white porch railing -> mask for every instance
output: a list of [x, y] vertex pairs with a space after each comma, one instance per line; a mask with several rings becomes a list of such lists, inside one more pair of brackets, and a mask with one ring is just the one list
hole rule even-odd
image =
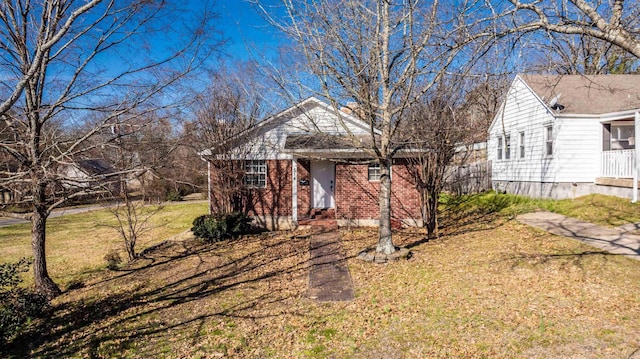
[[603, 151], [601, 159], [601, 177], [620, 178], [632, 178], [633, 176], [634, 150], [612, 150], [610, 151]]

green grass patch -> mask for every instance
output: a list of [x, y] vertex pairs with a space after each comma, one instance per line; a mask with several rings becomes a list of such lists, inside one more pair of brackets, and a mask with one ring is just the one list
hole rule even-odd
[[[115, 224], [115, 217], [107, 210], [97, 210], [95, 211], [47, 219], [47, 239], [46, 248], [48, 269], [51, 276], [56, 282], [64, 287], [68, 283], [82, 280], [82, 278], [106, 267], [107, 263], [104, 258], [107, 253], [112, 250], [121, 251], [122, 258], [126, 258], [122, 240], [114, 229], [107, 226]], [[149, 223], [149, 230], [142, 235], [137, 244], [138, 251], [155, 244], [189, 229], [194, 218], [207, 212], [207, 204], [202, 202], [196, 203], [181, 202], [176, 204], [168, 204], [156, 215], [152, 217]], [[0, 228], [0, 262], [14, 262], [23, 257], [32, 257], [30, 224], [20, 224], [7, 227]], [[33, 279], [28, 274], [25, 278], [26, 283], [32, 283]]]
[[444, 217], [457, 218], [466, 215], [499, 215], [512, 217], [518, 214], [540, 210], [544, 210], [572, 217], [605, 226], [614, 227], [630, 223], [640, 223], [640, 203], [632, 203], [627, 199], [618, 197], [595, 194], [585, 196], [574, 199], [557, 200], [547, 199], [535, 199], [516, 195], [487, 192], [487, 193], [455, 197], [444, 194], [440, 200], [440, 208]]

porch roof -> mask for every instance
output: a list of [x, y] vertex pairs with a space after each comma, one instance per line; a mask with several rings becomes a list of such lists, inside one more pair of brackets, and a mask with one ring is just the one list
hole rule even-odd
[[[285, 140], [284, 148], [285, 152], [291, 153], [297, 155], [319, 158], [332, 159], [357, 158], [364, 158], [371, 159], [373, 155], [370, 136], [366, 135], [349, 137], [345, 135], [313, 134], [289, 134]], [[415, 157], [420, 153], [427, 150], [418, 149], [402, 148], [395, 153], [394, 158], [411, 158]]]
[[[327, 158], [368, 157], [365, 150], [360, 146], [354, 145], [354, 138], [342, 135], [314, 134], [291, 134], [286, 137], [284, 147], [284, 151], [304, 156]], [[367, 141], [366, 136], [356, 136], [355, 141], [359, 141], [364, 144]]]
[[365, 145], [370, 141], [364, 136], [356, 136], [352, 139], [347, 136], [340, 135], [304, 134], [293, 134], [287, 136], [284, 146], [285, 150], [342, 150], [347, 149], [352, 150], [361, 147], [354, 145], [353, 141], [356, 140]]

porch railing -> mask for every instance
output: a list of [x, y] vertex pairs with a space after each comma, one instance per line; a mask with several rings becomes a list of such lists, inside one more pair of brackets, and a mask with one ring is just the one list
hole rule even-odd
[[620, 178], [633, 178], [633, 170], [634, 154], [635, 150], [612, 150], [610, 151], [603, 151], [601, 163], [602, 163], [601, 172], [601, 177]]

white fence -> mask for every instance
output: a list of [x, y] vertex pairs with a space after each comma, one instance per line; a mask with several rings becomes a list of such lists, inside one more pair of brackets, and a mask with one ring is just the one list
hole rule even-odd
[[633, 164], [635, 156], [634, 157], [635, 150], [613, 150], [611, 151], [603, 151], [601, 161], [602, 164], [601, 169], [601, 177], [620, 178], [633, 178]]

